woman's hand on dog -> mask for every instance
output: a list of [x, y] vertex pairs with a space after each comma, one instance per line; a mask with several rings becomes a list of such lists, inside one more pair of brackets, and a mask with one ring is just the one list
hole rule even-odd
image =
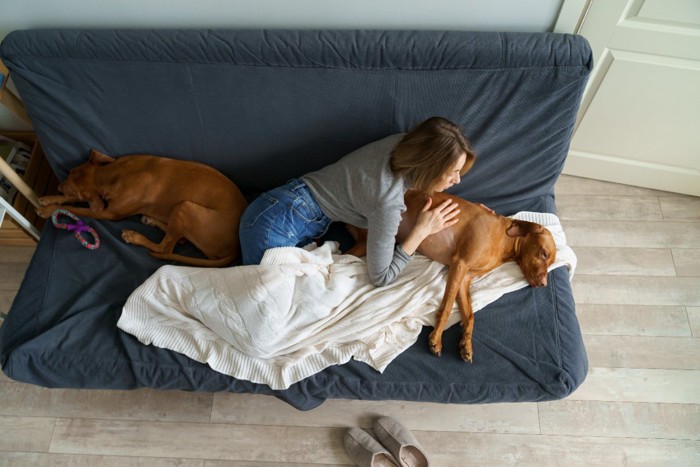
[[446, 200], [431, 210], [432, 200], [429, 196], [419, 215], [415, 225], [412, 231], [404, 241], [402, 245], [403, 250], [409, 255], [413, 255], [420, 244], [425, 238], [457, 223], [459, 219], [457, 217], [460, 211], [457, 203], [451, 200]]

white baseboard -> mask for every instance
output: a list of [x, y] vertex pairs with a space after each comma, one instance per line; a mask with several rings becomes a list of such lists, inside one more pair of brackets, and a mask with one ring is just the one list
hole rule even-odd
[[570, 151], [563, 170], [564, 174], [613, 182], [696, 196], [700, 196], [700, 171], [692, 169], [667, 165], [637, 161], [617, 157], [587, 153], [576, 151]]

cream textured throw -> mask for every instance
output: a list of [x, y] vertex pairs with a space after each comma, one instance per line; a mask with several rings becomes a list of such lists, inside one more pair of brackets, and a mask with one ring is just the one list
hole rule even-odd
[[[415, 342], [423, 325], [432, 325], [444, 291], [447, 268], [417, 254], [394, 282], [387, 287], [376, 288], [370, 284], [365, 262], [353, 256], [337, 254], [337, 244], [328, 241], [324, 246], [300, 248], [287, 247], [267, 250], [260, 266], [241, 266], [222, 269], [164, 266], [133, 292], [124, 307], [117, 327], [135, 336], [142, 342], [182, 353], [197, 361], [207, 363], [215, 370], [238, 378], [269, 385], [273, 389], [283, 389], [334, 364], [342, 364], [353, 358], [366, 363], [381, 372], [397, 356]], [[471, 288], [473, 309], [477, 311], [506, 293], [528, 286], [518, 266], [509, 262], [473, 282]], [[526, 212], [512, 217], [542, 224], [551, 229], [557, 244], [557, 261], [551, 268], [566, 265], [572, 277], [577, 258], [567, 245], [558, 219], [555, 215]], [[459, 321], [459, 313], [454, 308], [448, 326]]]

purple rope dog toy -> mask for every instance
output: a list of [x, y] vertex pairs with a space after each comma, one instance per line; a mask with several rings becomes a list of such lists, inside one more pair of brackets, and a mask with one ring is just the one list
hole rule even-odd
[[[52, 213], [51, 217], [53, 225], [57, 228], [67, 230], [74, 233], [75, 238], [78, 239], [83, 246], [88, 249], [93, 250], [97, 249], [100, 245], [100, 240], [96, 231], [87, 225], [75, 215], [64, 209], [58, 209]], [[75, 221], [75, 223], [59, 222], [59, 215], [64, 215]], [[88, 242], [82, 235], [84, 232], [90, 233], [94, 239], [93, 243]]]

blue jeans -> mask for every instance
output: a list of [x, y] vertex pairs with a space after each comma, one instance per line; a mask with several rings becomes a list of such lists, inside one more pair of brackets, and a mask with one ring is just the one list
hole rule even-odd
[[239, 229], [242, 254], [242, 261], [243, 265], [259, 264], [265, 251], [270, 248], [284, 246], [304, 246], [314, 239], [323, 235], [330, 224], [330, 219], [322, 212], [305, 183], [297, 179], [293, 179], [284, 185], [262, 194], [249, 205], [242, 216]]

